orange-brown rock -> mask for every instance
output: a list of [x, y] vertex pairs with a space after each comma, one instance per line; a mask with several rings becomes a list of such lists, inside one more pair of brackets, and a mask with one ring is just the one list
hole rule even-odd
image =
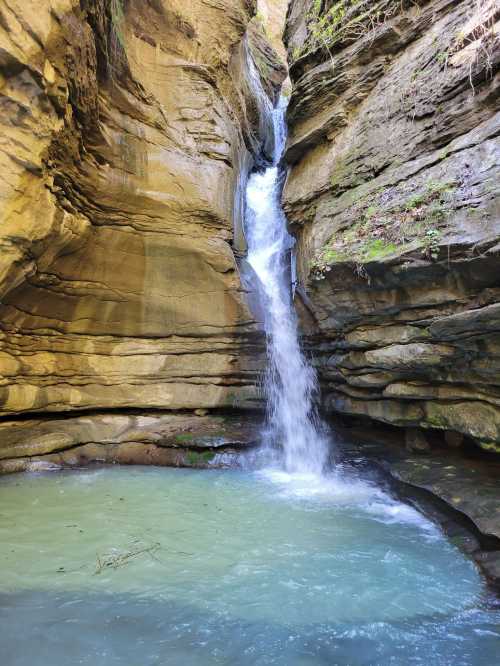
[[[252, 0], [219, 0], [207, 3], [177, 0], [2, 0], [0, 7], [0, 73], [2, 138], [0, 148], [0, 416], [35, 411], [59, 411], [131, 407], [180, 408], [255, 405], [257, 398], [259, 333], [246, 303], [233, 250], [245, 248], [241, 225], [245, 178], [261, 147], [260, 128], [265, 124], [254, 98], [248, 60], [259, 44], [249, 43], [246, 30], [257, 9]], [[269, 62], [274, 52], [266, 45], [266, 54], [253, 53]], [[276, 64], [277, 81], [283, 68]]]

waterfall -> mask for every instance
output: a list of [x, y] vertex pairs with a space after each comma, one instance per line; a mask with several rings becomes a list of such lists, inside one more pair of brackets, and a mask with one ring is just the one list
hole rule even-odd
[[282, 462], [286, 470], [290, 472], [321, 474], [325, 466], [328, 453], [327, 443], [314, 410], [314, 396], [316, 392], [316, 374], [301, 352], [296, 317], [292, 301], [290, 256], [294, 241], [287, 231], [287, 222], [281, 206], [281, 175], [279, 165], [286, 144], [286, 101], [283, 97], [273, 112], [273, 120], [275, 141], [273, 163], [262, 172], [255, 172], [250, 176], [247, 187], [246, 233], [248, 244], [248, 262], [257, 276], [257, 290], [266, 333], [268, 354], [268, 369], [265, 384], [268, 409], [268, 428], [265, 439], [282, 452]]

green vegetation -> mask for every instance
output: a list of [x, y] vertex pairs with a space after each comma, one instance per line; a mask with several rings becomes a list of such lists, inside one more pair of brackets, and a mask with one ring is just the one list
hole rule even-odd
[[352, 263], [357, 273], [367, 275], [362, 266], [372, 261], [376, 261], [402, 251], [411, 244], [419, 245], [423, 255], [432, 260], [438, 260], [442, 233], [441, 229], [450, 211], [450, 201], [456, 185], [451, 182], [442, 182], [430, 180], [421, 188], [409, 194], [404, 186], [380, 189], [371, 194], [369, 199], [354, 205], [350, 215], [359, 221], [335, 234], [315, 257], [310, 265], [312, 277], [317, 280], [323, 279], [334, 263]]
[[429, 228], [425, 233], [424, 241], [424, 245], [428, 255], [433, 259], [437, 261], [439, 254], [439, 246], [441, 238], [441, 230], [434, 228]]
[[205, 451], [201, 452], [193, 451], [189, 451], [186, 456], [186, 460], [188, 464], [193, 466], [203, 464], [207, 464], [212, 461], [215, 456], [215, 453], [211, 451]]
[[494, 442], [490, 442], [480, 441], [479, 446], [484, 450], [488, 452], [499, 454], [500, 454], [500, 445]]
[[254, 18], [254, 23], [264, 36], [269, 37], [266, 25], [266, 18], [262, 12], [257, 12]]
[[318, 44], [322, 43], [327, 44], [334, 43], [341, 23], [345, 16], [346, 10], [347, 0], [341, 0], [337, 2], [323, 15], [320, 14], [321, 4], [320, 0], [315, 0], [312, 11], [309, 17], [312, 21], [309, 28], [310, 33], [312, 40]]
[[124, 46], [123, 25], [125, 18], [123, 3], [123, 0], [110, 0], [110, 7], [111, 19], [113, 28], [113, 32], [122, 48]]
[[194, 436], [192, 433], [184, 433], [175, 436], [175, 440], [180, 443], [185, 442], [189, 442], [193, 440]]
[[297, 60], [300, 56], [315, 50], [320, 47], [325, 47], [329, 53], [329, 47], [335, 43], [340, 35], [340, 25], [346, 13], [346, 8], [352, 5], [359, 4], [360, 0], [340, 0], [333, 5], [326, 13], [321, 14], [321, 8], [322, 4], [321, 0], [314, 0], [312, 7], [307, 16], [308, 20], [308, 36], [302, 48], [297, 47], [293, 50], [292, 55], [293, 60]]
[[378, 259], [393, 253], [397, 251], [397, 246], [393, 243], [386, 243], [381, 239], [376, 239], [367, 243], [364, 249], [364, 257], [366, 261]]
[[447, 65], [450, 54], [448, 50], [444, 50], [446, 51], [441, 51], [437, 53], [436, 58], [438, 62], [442, 65], [446, 66]]
[[293, 50], [292, 56], [294, 60], [319, 48], [325, 48], [333, 61], [330, 50], [336, 43], [356, 40], [371, 32], [377, 27], [401, 10], [401, 0], [377, 0], [372, 3], [361, 0], [338, 0], [327, 10], [322, 12], [322, 0], [314, 0], [307, 16], [308, 20], [308, 36], [302, 48]]

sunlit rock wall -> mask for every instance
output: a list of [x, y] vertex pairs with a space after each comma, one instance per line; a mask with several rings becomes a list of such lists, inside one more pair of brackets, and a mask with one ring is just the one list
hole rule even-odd
[[0, 54], [1, 120], [0, 165], [0, 414], [119, 408], [247, 407], [256, 405], [260, 342], [257, 327], [247, 307], [233, 251], [244, 251], [241, 221], [246, 174], [260, 151], [262, 122], [248, 73], [248, 52], [274, 72], [274, 87], [285, 74], [268, 43], [260, 54], [258, 37], [249, 42], [246, 31], [257, 7], [253, 0], [219, 0], [215, 2], [168, 0], [0, 0]]
[[284, 194], [285, 207], [298, 243], [299, 289], [297, 303], [320, 373], [326, 410], [335, 413], [364, 416], [397, 426], [422, 427], [447, 433], [447, 441], [459, 446], [462, 436], [470, 437], [485, 448], [500, 450], [500, 217], [499, 4], [489, 0], [339, 1], [292, 0], [287, 21], [287, 38], [294, 89], [289, 109], [290, 136], [286, 156], [291, 169]]
[[257, 6], [258, 12], [257, 17], [264, 25], [266, 35], [274, 48], [283, 60], [287, 60], [286, 50], [283, 41], [283, 35], [285, 28], [287, 11], [289, 4], [289, 0], [257, 0]]

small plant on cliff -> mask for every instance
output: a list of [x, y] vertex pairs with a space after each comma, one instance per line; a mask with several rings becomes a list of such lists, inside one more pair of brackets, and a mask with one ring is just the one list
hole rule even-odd
[[469, 78], [473, 92], [475, 92], [473, 77], [475, 68], [485, 69], [488, 75], [492, 75], [494, 53], [500, 47], [500, 32], [497, 25], [499, 5], [497, 0], [472, 0], [466, 22], [456, 35], [454, 47], [455, 52], [462, 50], [469, 60]]
[[323, 4], [320, 0], [314, 0], [311, 10], [308, 15], [309, 24], [308, 28], [309, 36], [307, 42], [309, 52], [324, 46], [333, 60], [330, 50], [337, 42], [351, 42], [361, 38], [373, 31], [403, 9], [404, 4], [403, 0], [377, 0], [371, 3], [364, 0], [338, 0], [327, 10], [322, 12]]
[[366, 203], [362, 201], [352, 207], [349, 218], [359, 220], [337, 232], [315, 256], [310, 264], [311, 277], [315, 280], [323, 280], [336, 262], [352, 264], [357, 274], [362, 277], [366, 277], [365, 264], [376, 261], [380, 261], [394, 254], [401, 253], [407, 246], [414, 250], [419, 246], [423, 255], [434, 261], [439, 258], [439, 251], [442, 238], [442, 227], [451, 210], [451, 199], [456, 187], [455, 182], [444, 182], [429, 180], [420, 188], [408, 196], [407, 186], [400, 186], [376, 190], [371, 194]]
[[436, 228], [431, 228], [426, 231], [425, 236], [424, 242], [425, 244], [423, 253], [427, 255], [430, 258], [436, 261], [439, 256], [439, 247], [442, 234], [440, 230]]
[[121, 46], [124, 47], [123, 25], [125, 18], [123, 3], [123, 0], [110, 0], [110, 7], [111, 19], [113, 30], [113, 32]]

